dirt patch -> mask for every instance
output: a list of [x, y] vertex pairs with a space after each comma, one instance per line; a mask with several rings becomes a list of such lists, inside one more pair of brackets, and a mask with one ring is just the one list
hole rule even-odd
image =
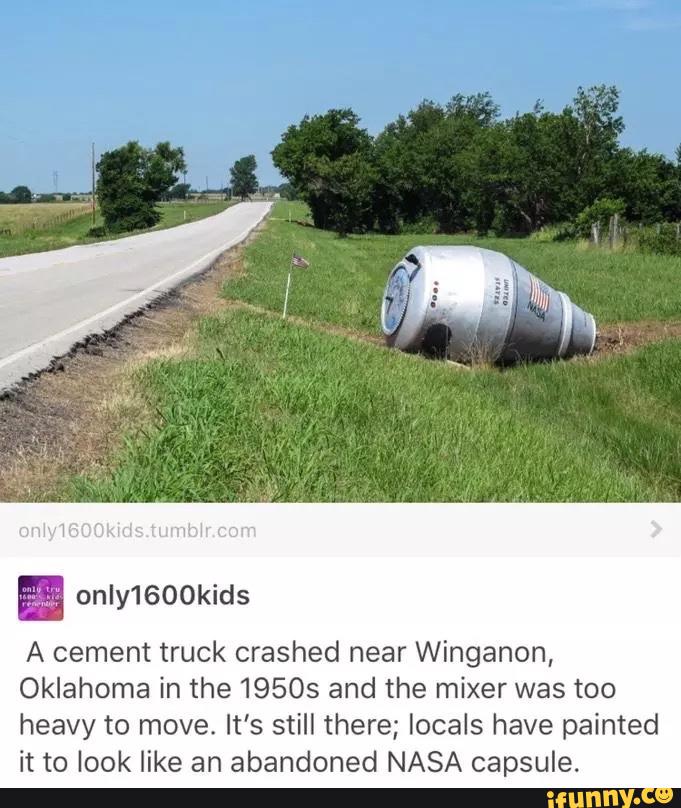
[[207, 271], [105, 334], [87, 339], [72, 350], [68, 356], [54, 360], [50, 368], [4, 396], [0, 401], [0, 501], [45, 501], [63, 498], [64, 481], [79, 473], [95, 474], [104, 470], [120, 446], [124, 435], [141, 431], [157, 417], [134, 380], [135, 370], [143, 363], [158, 357], [176, 357], [186, 354], [191, 344], [190, 334], [199, 317], [215, 313], [227, 304], [219, 295], [226, 278], [242, 271], [243, 248], [256, 236], [257, 229], [245, 243], [227, 252]]
[[606, 326], [600, 329], [594, 358], [616, 354], [626, 354], [646, 345], [668, 339], [676, 339], [681, 338], [681, 323], [667, 323], [651, 321], [643, 321], [636, 323]]

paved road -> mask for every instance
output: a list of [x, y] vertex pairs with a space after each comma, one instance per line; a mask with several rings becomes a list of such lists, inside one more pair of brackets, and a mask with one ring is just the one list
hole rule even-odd
[[270, 203], [241, 203], [218, 215], [175, 228], [86, 246], [78, 246], [56, 251], [0, 259], [0, 390], [10, 387], [28, 374], [45, 368], [55, 356], [62, 356], [78, 341], [89, 335], [112, 328], [126, 316], [142, 307], [189, 277], [205, 269], [224, 251], [244, 240], [270, 210]]

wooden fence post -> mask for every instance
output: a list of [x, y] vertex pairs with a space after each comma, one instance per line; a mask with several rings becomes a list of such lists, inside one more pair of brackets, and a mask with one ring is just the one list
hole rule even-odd
[[597, 222], [592, 225], [592, 234], [591, 238], [592, 242], [595, 246], [598, 246], [600, 242], [600, 222]]
[[609, 225], [609, 245], [611, 250], [616, 248], [618, 246], [620, 233], [620, 219], [619, 214], [616, 214], [611, 217]]

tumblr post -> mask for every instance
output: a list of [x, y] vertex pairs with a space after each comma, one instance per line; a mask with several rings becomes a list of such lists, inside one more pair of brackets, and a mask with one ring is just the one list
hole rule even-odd
[[[50, 551], [49, 535], [29, 556], [5, 558], [2, 566], [4, 662], [2, 673], [2, 782], [21, 787], [385, 787], [530, 788], [556, 792], [601, 784], [664, 786], [673, 777], [679, 736], [677, 614], [674, 595], [679, 559], [616, 557], [525, 557], [483, 558], [465, 554], [410, 559], [389, 553], [323, 557], [307, 554], [276, 558], [258, 557], [257, 537], [213, 555], [187, 557], [185, 540], [164, 557], [114, 555], [105, 559], [84, 555], [87, 539], [70, 556]], [[286, 518], [257, 526], [264, 542], [281, 536], [288, 526]], [[309, 533], [322, 527], [310, 513]]]

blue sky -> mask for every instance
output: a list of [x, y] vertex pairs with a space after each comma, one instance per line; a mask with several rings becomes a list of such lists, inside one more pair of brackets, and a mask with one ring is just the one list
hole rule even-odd
[[324, 111], [333, 106], [353, 106], [372, 133], [425, 97], [444, 102], [454, 94], [490, 90], [506, 114], [528, 109], [540, 97], [551, 110], [564, 107], [579, 84], [616, 83], [622, 91], [622, 111], [627, 124], [624, 143], [672, 155], [681, 138], [681, 0], [512, 0], [420, 0], [345, 0], [341, 3], [302, 0], [245, 2], [209, 0], [145, 0], [99, 3], [83, 0], [4, 3], [0, 20], [0, 43], [3, 67], [0, 77], [0, 190], [25, 182], [38, 192], [52, 190], [53, 171], [58, 170], [60, 190], [87, 189], [89, 144], [94, 139], [100, 152], [134, 138], [150, 145], [164, 138], [186, 147], [190, 180], [196, 187], [224, 185], [228, 166], [245, 153], [256, 153], [261, 183], [279, 180], [268, 155], [286, 127], [304, 114]]

